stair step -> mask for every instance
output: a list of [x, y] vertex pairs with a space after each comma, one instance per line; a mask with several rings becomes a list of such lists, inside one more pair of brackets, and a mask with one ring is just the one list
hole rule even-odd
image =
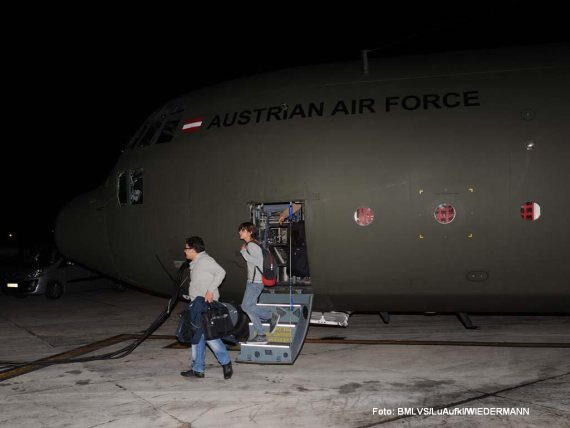
[[[280, 342], [280, 343], [285, 341], [290, 342], [295, 334], [295, 325], [282, 324], [278, 324], [274, 332], [269, 334], [268, 328], [265, 332], [266, 337], [267, 337], [269, 342]], [[253, 326], [250, 322], [250, 337], [255, 337]], [[252, 343], [250, 342], [241, 342], [244, 343]]]
[[[288, 303], [281, 303], [283, 304], [277, 303], [257, 303], [257, 306], [272, 307], [278, 307], [289, 308], [292, 306]], [[295, 304], [294, 303], [293, 308], [299, 308], [303, 306], [299, 304]]]
[[247, 347], [268, 349], [271, 348], [279, 349], [277, 348], [284, 349], [289, 349], [289, 345], [288, 344], [284, 344], [274, 343], [270, 342], [265, 344], [261, 344], [253, 342], [244, 342], [246, 343], [241, 343], [241, 348], [242, 350]]
[[269, 342], [273, 343], [277, 342], [282, 343], [291, 343], [293, 339], [295, 330], [294, 327], [296, 326], [284, 325], [278, 325], [273, 333], [268, 333], [267, 335]]
[[[265, 334], [267, 337], [269, 342], [287, 343], [291, 343], [295, 334], [296, 324], [283, 324], [279, 323], [273, 333], [269, 333], [269, 324], [264, 323]], [[255, 334], [252, 323], [249, 323], [249, 336], [254, 338]]]

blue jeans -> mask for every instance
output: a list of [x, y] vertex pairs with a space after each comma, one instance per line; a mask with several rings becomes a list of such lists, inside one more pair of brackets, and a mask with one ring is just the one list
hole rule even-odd
[[259, 335], [265, 335], [265, 332], [260, 319], [267, 320], [271, 319], [272, 313], [269, 309], [265, 309], [261, 307], [257, 306], [258, 299], [264, 288], [263, 284], [250, 282], [246, 282], [246, 288], [242, 302], [242, 309], [249, 317], [253, 325], [254, 331]]
[[218, 361], [221, 365], [225, 365], [231, 362], [228, 352], [221, 339], [215, 339], [206, 341], [203, 333], [198, 344], [192, 346], [192, 371], [204, 373], [205, 369], [205, 359], [206, 343], [215, 355]]

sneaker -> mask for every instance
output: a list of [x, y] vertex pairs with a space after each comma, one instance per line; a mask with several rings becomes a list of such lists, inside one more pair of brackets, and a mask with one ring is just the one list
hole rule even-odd
[[231, 362], [227, 364], [222, 366], [224, 378], [225, 379], [229, 379], [232, 377], [233, 373], [232, 365]]
[[255, 335], [257, 336], [248, 342], [253, 343], [262, 344], [266, 344], [268, 343], [266, 335], [260, 335]]
[[280, 315], [276, 313], [273, 313], [270, 322], [270, 327], [269, 332], [270, 334], [274, 333], [275, 330], [278, 324], [280, 319]]
[[197, 372], [193, 370], [190, 370], [186, 371], [180, 372], [181, 375], [185, 377], [191, 377], [204, 378], [205, 376], [204, 372]]

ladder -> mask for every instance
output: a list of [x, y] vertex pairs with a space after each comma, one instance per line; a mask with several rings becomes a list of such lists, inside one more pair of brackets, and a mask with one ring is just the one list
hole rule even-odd
[[[273, 334], [269, 334], [269, 323], [263, 323], [268, 340], [268, 344], [259, 344], [251, 342], [240, 342], [240, 351], [235, 362], [245, 363], [268, 364], [293, 364], [302, 348], [309, 326], [313, 300], [313, 294], [280, 294], [273, 292], [263, 292], [260, 297], [258, 305], [263, 306], [280, 315], [280, 320]], [[250, 337], [254, 336], [252, 323], [250, 321], [249, 328]]]

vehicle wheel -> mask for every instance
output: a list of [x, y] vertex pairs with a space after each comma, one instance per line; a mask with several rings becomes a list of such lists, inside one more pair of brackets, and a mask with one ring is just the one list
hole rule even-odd
[[249, 318], [241, 308], [241, 306], [238, 306], [238, 310], [239, 316], [237, 323], [234, 327], [233, 332], [234, 336], [238, 342], [244, 342], [248, 340], [249, 336]]
[[49, 299], [59, 299], [63, 294], [64, 290], [62, 285], [58, 282], [52, 282], [47, 286], [46, 293], [46, 297]]

